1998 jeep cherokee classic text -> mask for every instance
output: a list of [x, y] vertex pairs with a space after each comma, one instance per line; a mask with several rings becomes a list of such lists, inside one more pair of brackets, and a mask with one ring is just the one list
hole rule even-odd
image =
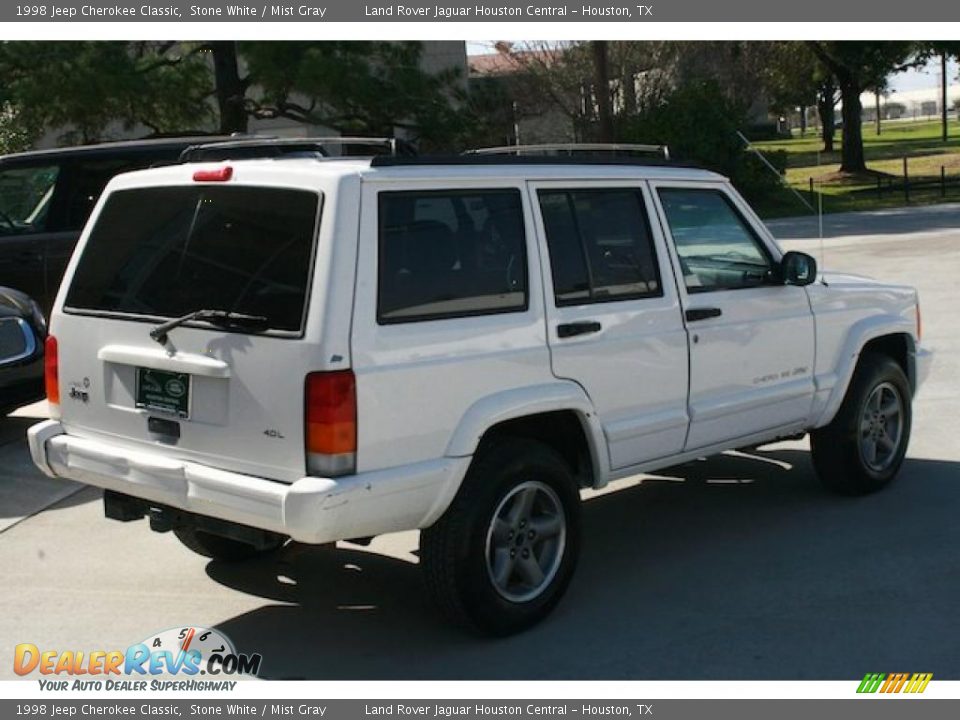
[[232, 158], [225, 150], [222, 159], [133, 172], [111, 180], [84, 231], [55, 304], [47, 348], [47, 384], [53, 418], [30, 429], [31, 456], [44, 472], [105, 488], [106, 515], [125, 521], [149, 515], [154, 529], [171, 530], [190, 548], [206, 556], [236, 560], [294, 541], [319, 544], [421, 527], [421, 561], [430, 590], [447, 614], [486, 633], [517, 632], [542, 618], [557, 604], [573, 573], [580, 544], [579, 489], [730, 449], [810, 432], [814, 464], [826, 487], [850, 495], [878, 490], [898, 472], [909, 440], [912, 396], [928, 369], [915, 290], [818, 272], [811, 256], [783, 251], [726, 179], [710, 172], [658, 163], [536, 158], [437, 161], [397, 158]]

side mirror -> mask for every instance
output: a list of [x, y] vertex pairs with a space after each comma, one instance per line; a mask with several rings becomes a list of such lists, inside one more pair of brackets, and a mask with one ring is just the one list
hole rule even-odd
[[780, 274], [784, 285], [806, 286], [814, 282], [817, 276], [817, 263], [813, 257], [805, 253], [793, 251], [789, 251], [783, 255], [780, 265]]
[[22, 361], [33, 356], [38, 346], [37, 340], [33, 330], [24, 319], [16, 317], [0, 317], [0, 367], [2, 367]]

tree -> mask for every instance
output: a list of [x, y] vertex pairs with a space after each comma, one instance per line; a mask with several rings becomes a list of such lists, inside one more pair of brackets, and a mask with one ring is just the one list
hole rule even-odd
[[392, 136], [399, 127], [411, 138], [427, 146], [444, 146], [462, 130], [464, 119], [458, 108], [464, 103], [466, 94], [459, 73], [452, 69], [430, 74], [421, 66], [422, 48], [420, 42], [241, 42], [236, 49], [248, 71], [240, 80], [247, 115], [259, 118], [285, 118], [307, 124], [324, 126], [348, 134]]
[[772, 110], [783, 112], [794, 107], [816, 106], [821, 123], [824, 152], [832, 152], [834, 148], [835, 122], [835, 108], [839, 98], [835, 80], [830, 72], [804, 44], [796, 42], [769, 43], [768, 60], [762, 73], [763, 82], [770, 96]]
[[237, 43], [233, 41], [211, 41], [203, 49], [211, 53], [213, 58], [215, 93], [218, 108], [219, 128], [221, 134], [246, 133], [249, 125], [246, 101], [246, 94], [249, 88], [249, 79], [240, 78]]
[[4, 78], [0, 92], [0, 105], [28, 137], [28, 145], [47, 129], [63, 129], [66, 142], [90, 142], [102, 139], [116, 122], [126, 129], [142, 124], [159, 134], [202, 128], [211, 115], [205, 100], [211, 89], [207, 68], [202, 58], [171, 42], [133, 42], [93, 41], [71, 42], [28, 41], [0, 43], [0, 77]]
[[881, 86], [889, 75], [915, 66], [923, 61], [918, 54], [919, 47], [915, 43], [904, 42], [848, 41], [808, 41], [807, 45], [815, 56], [836, 79], [841, 94], [843, 127], [840, 172], [854, 174], [867, 172], [863, 147], [861, 94], [871, 88]]
[[[522, 115], [541, 116], [553, 110], [568, 118], [573, 137], [578, 140], [597, 140], [619, 136], [621, 126], [640, 111], [661, 102], [669, 85], [670, 43], [613, 41], [593, 42], [550, 42], [541, 41], [515, 44], [500, 41], [496, 46], [506, 68], [511, 69], [505, 81]], [[597, 92], [599, 87], [607, 87], [606, 92]], [[609, 108], [609, 126], [606, 117]]]
[[947, 74], [949, 58], [960, 59], [960, 42], [954, 41], [933, 41], [924, 44], [923, 51], [926, 57], [938, 56], [940, 64], [941, 86], [941, 96], [940, 100], [941, 110], [941, 135], [943, 143], [948, 141], [948, 119], [949, 115], [948, 102], [948, 93], [949, 79]]
[[612, 105], [610, 91], [610, 75], [608, 59], [607, 41], [590, 41], [593, 63], [593, 76], [594, 96], [597, 104], [598, 124], [598, 142], [612, 143], [615, 139]]
[[428, 74], [421, 67], [421, 45], [417, 42], [209, 42], [10, 42], [0, 44], [0, 137], [6, 145], [29, 145], [47, 129], [62, 129], [65, 142], [93, 142], [110, 136], [118, 123], [124, 130], [145, 125], [155, 134], [204, 132], [217, 125], [222, 133], [247, 132], [250, 118], [285, 118], [346, 133], [391, 136], [398, 127], [428, 146], [446, 146], [469, 125], [469, 118], [459, 109], [468, 105], [460, 77], [454, 70]]

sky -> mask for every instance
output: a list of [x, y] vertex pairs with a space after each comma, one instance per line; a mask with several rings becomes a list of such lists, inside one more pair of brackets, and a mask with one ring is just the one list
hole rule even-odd
[[[893, 76], [890, 83], [891, 88], [899, 92], [936, 88], [940, 87], [940, 59], [935, 59], [925, 67], [907, 71]], [[957, 61], [948, 61], [947, 73], [952, 85], [957, 82], [957, 76], [960, 71]]]

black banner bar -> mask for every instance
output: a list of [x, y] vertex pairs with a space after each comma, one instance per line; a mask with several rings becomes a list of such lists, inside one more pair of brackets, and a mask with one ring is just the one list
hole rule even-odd
[[871, 22], [948, 22], [960, 19], [960, 3], [944, 3], [940, 0], [914, 0], [908, 6], [896, 0], [874, 0], [868, 4], [812, 0], [801, 3], [770, 2], [766, 0], [672, 0], [668, 2], [623, 0], [565, 1], [474, 0], [460, 3], [366, 1], [362, 0], [317, 0], [277, 2], [228, 2], [224, 0], [159, 0], [145, 3], [134, 0], [62, 0], [41, 2], [5, 3], [0, 8], [0, 21], [5, 22], [428, 22], [666, 22], [766, 22], [839, 21], [862, 22], [867, 14]]

